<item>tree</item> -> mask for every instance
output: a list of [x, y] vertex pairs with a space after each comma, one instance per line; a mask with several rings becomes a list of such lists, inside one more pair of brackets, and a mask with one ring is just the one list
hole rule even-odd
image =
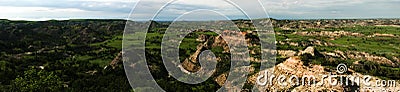
[[48, 72], [43, 70], [38, 70], [32, 67], [30, 70], [24, 71], [24, 75], [22, 76], [18, 76], [13, 82], [12, 87], [14, 91], [31, 92], [48, 92], [61, 91], [61, 90], [63, 87], [63, 81], [56, 75], [52, 72]]

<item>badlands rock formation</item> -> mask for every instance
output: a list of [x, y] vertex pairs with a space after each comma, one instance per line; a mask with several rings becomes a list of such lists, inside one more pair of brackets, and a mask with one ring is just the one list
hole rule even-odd
[[[374, 90], [378, 90], [383, 91], [380, 89], [395, 90], [399, 90], [400, 88], [393, 85], [389, 86], [379, 87], [377, 85], [377, 81], [381, 81], [384, 80], [377, 77], [375, 77], [361, 74], [354, 71], [350, 69], [346, 72], [342, 74], [339, 73], [335, 70], [330, 69], [320, 65], [306, 65], [301, 60], [299, 56], [292, 56], [283, 62], [271, 68], [263, 70], [256, 74], [249, 77], [248, 80], [249, 83], [257, 85], [255, 90], [261, 91], [296, 91], [294, 92], [301, 91], [299, 92], [308, 91], [334, 91], [338, 92], [349, 91], [362, 91], [362, 92]], [[268, 80], [265, 85], [257, 84], [257, 78], [261, 75], [265, 75], [265, 72], [267, 72], [270, 79], [272, 74], [276, 77], [272, 81]], [[304, 51], [300, 51], [298, 55], [303, 55], [301, 54], [307, 53], [312, 55], [316, 53], [313, 47], [307, 47]], [[283, 82], [278, 82], [278, 77], [283, 76], [287, 79]], [[342, 80], [340, 77], [331, 78], [323, 77], [323, 75], [332, 76], [344, 76]], [[300, 79], [299, 84], [296, 84], [296, 77]], [[369, 81], [363, 81], [363, 78], [370, 78]], [[399, 81], [395, 81], [395, 85], [398, 85]], [[297, 76], [290, 80], [291, 76]], [[337, 81], [337, 85], [332, 85], [336, 83], [333, 81]], [[288, 83], [285, 85], [279, 84], [281, 83]], [[359, 77], [360, 79], [359, 81], [355, 80]], [[350, 79], [346, 80], [346, 76]], [[347, 85], [345, 81], [349, 81], [348, 83]], [[311, 77], [309, 76], [314, 76], [315, 78]], [[354, 85], [350, 84], [354, 82]], [[292, 83], [294, 85], [288, 85]], [[307, 79], [312, 79], [311, 81]], [[302, 78], [306, 78], [303, 80]], [[351, 79], [354, 77], [355, 79]]]

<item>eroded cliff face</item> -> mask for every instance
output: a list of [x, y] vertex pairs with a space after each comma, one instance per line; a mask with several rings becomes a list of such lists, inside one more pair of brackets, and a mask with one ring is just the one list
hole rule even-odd
[[[386, 89], [387, 90], [399, 90], [400, 88], [394, 85], [378, 86], [377, 82], [384, 80], [389, 84], [388, 80], [355, 72], [355, 71], [349, 68], [346, 72], [342, 73], [338, 73], [336, 69], [328, 68], [320, 65], [308, 64], [307, 66], [301, 58], [306, 54], [311, 54], [313, 58], [316, 54], [320, 53], [312, 47], [309, 47], [302, 51], [301, 51], [296, 55], [289, 56], [284, 62], [280, 63], [273, 67], [268, 69], [263, 70], [253, 75], [248, 78], [248, 83], [255, 84], [257, 88], [255, 90], [262, 91], [260, 92], [267, 91], [314, 91], [312, 92], [319, 91], [334, 91], [338, 92], [347, 91], [360, 91], [364, 92], [366, 91]], [[266, 73], [267, 72], [268, 77], [265, 85], [257, 83], [257, 77], [261, 76], [265, 77]], [[283, 75], [286, 79], [282, 81], [277, 78]], [[320, 54], [324, 57], [328, 57], [328, 54]], [[395, 80], [395, 85], [397, 85], [399, 81]], [[261, 83], [265, 81], [265, 80], [261, 78]], [[295, 75], [297, 77], [290, 78]], [[316, 79], [312, 79], [311, 75], [312, 76]], [[273, 78], [271, 82], [270, 78]], [[361, 78], [358, 81], [357, 78]], [[291, 53], [293, 51], [288, 51]], [[300, 84], [295, 84], [298, 82]], [[343, 76], [342, 78], [339, 76]], [[301, 78], [305, 78], [304, 80]], [[311, 77], [311, 81], [309, 80]], [[335, 78], [328, 78], [333, 77]]]
[[[257, 85], [259, 91], [291, 91], [289, 90], [295, 91], [293, 90], [300, 91], [306, 91], [325, 90], [340, 91], [344, 91], [344, 87], [341, 85], [337, 85], [333, 86], [328, 84], [328, 79], [323, 80], [326, 83], [322, 84], [322, 78], [321, 75], [324, 74], [329, 74], [322, 65], [311, 65], [307, 66], [301, 61], [300, 57], [296, 56], [288, 58], [285, 62], [279, 64], [274, 67], [269, 69], [263, 70], [261, 72], [254, 75], [249, 78], [249, 82], [253, 84]], [[269, 80], [270, 76], [268, 79], [266, 84], [265, 85], [261, 85], [256, 83], [257, 79], [257, 77], [262, 76], [259, 74], [263, 74], [266, 72], [270, 73], [268, 74], [276, 76], [272, 80], [272, 81]], [[281, 82], [282, 84], [278, 83], [278, 77], [279, 77], [282, 76], [287, 77], [286, 82]], [[315, 76], [315, 79], [307, 80], [309, 79], [304, 79], [304, 81], [302, 81], [302, 77], [306, 77], [308, 76]], [[292, 76], [296, 76], [291, 80], [292, 83], [289, 82], [289, 78]], [[316, 84], [321, 84], [317, 86]], [[264, 81], [266, 80], [261, 80]]]
[[274, 20], [272, 21], [275, 27], [279, 27], [285, 29], [285, 30], [296, 29], [317, 28], [323, 28], [321, 29], [328, 28], [344, 27], [363, 26], [386, 26], [399, 27], [400, 20], [398, 19], [323, 19], [321, 20]]
[[[194, 72], [198, 71], [201, 67], [198, 61], [198, 57], [201, 53], [201, 52], [205, 50], [209, 50], [216, 47], [222, 47], [223, 49], [222, 53], [229, 53], [230, 51], [228, 45], [225, 41], [221, 36], [214, 36], [216, 37], [204, 35], [200, 35], [197, 39], [198, 41], [202, 42], [201, 44], [197, 45], [196, 49], [197, 50], [182, 62], [182, 67], [186, 69], [186, 70], [190, 72]], [[221, 58], [225, 58], [224, 57], [216, 57], [217, 61], [221, 61]]]

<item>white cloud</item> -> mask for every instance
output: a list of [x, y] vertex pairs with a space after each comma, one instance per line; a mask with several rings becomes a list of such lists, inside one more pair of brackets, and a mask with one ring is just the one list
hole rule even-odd
[[62, 13], [60, 12], [69, 13], [80, 13], [89, 12], [91, 11], [80, 10], [82, 9], [70, 8], [61, 9], [57, 8], [40, 7], [21, 7], [5, 6], [0, 6], [0, 10], [3, 10], [0, 12], [0, 16], [6, 16], [4, 15], [10, 16], [16, 14], [26, 14], [33, 13], [31, 14], [42, 13]]
[[[17, 0], [0, 0], [0, 19], [4, 18], [35, 19], [43, 18], [41, 19], [52, 18], [58, 19], [69, 18], [126, 18], [134, 5], [139, 0]], [[374, 17], [381, 18], [388, 17], [395, 17], [400, 18], [400, 13], [398, 10], [400, 7], [400, 0], [316, 0], [260, 0], [271, 17], [276, 18], [343, 18], [348, 17], [354, 18]], [[164, 10], [162, 16], [159, 18], [171, 18], [171, 16], [178, 16], [181, 14], [197, 9], [210, 9], [218, 11], [233, 17], [242, 16], [241, 12], [228, 3], [221, 3], [216, 0], [177, 0], [176, 2]], [[142, 10], [137, 10], [133, 16], [144, 19], [148, 19], [152, 17], [152, 11], [157, 11], [164, 4], [159, 0], [143, 0], [140, 2], [146, 2], [140, 6]], [[255, 14], [260, 14], [259, 10], [253, 10], [251, 9], [257, 6], [247, 3], [249, 2], [258, 0], [233, 0], [243, 4], [242, 8], [248, 8], [248, 13]]]
[[58, 8], [38, 7], [20, 7], [0, 6], [0, 10], [4, 10], [0, 12], [0, 18], [5, 18], [13, 20], [42, 20], [57, 19], [61, 19], [80, 18], [114, 18], [112, 17], [127, 18], [123, 16], [127, 16], [126, 14], [116, 13], [105, 13], [101, 11], [91, 11], [83, 10], [75, 8], [68, 8], [62, 9]]

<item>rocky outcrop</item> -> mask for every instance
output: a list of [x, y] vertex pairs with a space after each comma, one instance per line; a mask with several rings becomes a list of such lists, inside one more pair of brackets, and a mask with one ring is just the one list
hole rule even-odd
[[393, 34], [386, 34], [376, 33], [367, 37], [395, 37], [395, 35]]
[[298, 46], [338, 46], [337, 44], [329, 43], [331, 42], [322, 41], [314, 39], [309, 39], [305, 41], [299, 42], [292, 42], [291, 39], [287, 39], [286, 41], [277, 41], [277, 44], [282, 45]]
[[309, 54], [313, 57], [323, 57], [325, 56], [318, 51], [318, 50], [311, 46], [308, 47], [304, 50], [300, 50], [297, 56], [301, 56], [307, 54]]
[[185, 59], [182, 63], [182, 67], [186, 69], [187, 71], [194, 72], [199, 70], [200, 68], [201, 67], [195, 64], [199, 64], [198, 63], [197, 59], [200, 54], [207, 45], [208, 41], [204, 42], [206, 43], [200, 44], [198, 45], [196, 49], [198, 49], [193, 53], [195, 54], [190, 55], [190, 57]]
[[[323, 84], [317, 87], [312, 87], [312, 84], [307, 84], [308, 80], [304, 81], [304, 85], [299, 82], [301, 84], [297, 85], [282, 85], [278, 83], [277, 77], [282, 75], [288, 78], [292, 76], [296, 76], [300, 78], [304, 76], [315, 76], [315, 83], [320, 83], [323, 77], [319, 77], [321, 73], [322, 74], [328, 74], [328, 72], [324, 70], [326, 69], [320, 65], [315, 65], [305, 66], [301, 60], [300, 61], [300, 57], [295, 56], [289, 58], [285, 61], [284, 62], [279, 64], [272, 68], [265, 70], [264, 70], [259, 73], [254, 75], [249, 78], [251, 84], [252, 83], [256, 84], [256, 78], [261, 74], [265, 72], [271, 72], [271, 74], [275, 75], [275, 79], [273, 80], [271, 84], [263, 85], [255, 84], [259, 85], [259, 91], [288, 91], [292, 90], [301, 91], [310, 91], [318, 89], [322, 90], [331, 89], [335, 89], [332, 91], [343, 91], [344, 89], [341, 85], [331, 86], [327, 84]], [[324, 81], [328, 81], [326, 80], [324, 79]], [[314, 82], [309, 82], [312, 83]]]
[[278, 50], [278, 55], [282, 56], [283, 57], [290, 57], [295, 56], [297, 52], [292, 50]]
[[215, 80], [218, 84], [219, 85], [221, 86], [222, 84], [223, 86], [228, 76], [228, 75], [229, 74], [225, 73], [223, 74], [222, 74], [215, 78]]
[[208, 38], [209, 37], [205, 35], [201, 35], [197, 37], [199, 38], [196, 39], [196, 41], [201, 42], [205, 42]]
[[305, 36], [314, 36], [323, 37], [327, 36], [332, 38], [346, 36], [355, 36], [357, 37], [364, 36], [364, 34], [352, 32], [342, 31], [321, 31], [319, 32], [294, 32], [293, 34]]
[[322, 28], [320, 29], [329, 28], [348, 27], [351, 27], [359, 25], [362, 26], [391, 26], [398, 27], [400, 24], [400, 19], [320, 19], [318, 20], [272, 20], [272, 24], [277, 27], [279, 27], [285, 30], [297, 29], [316, 28]]
[[399, 61], [400, 63], [399, 59], [396, 58], [398, 57], [392, 57], [394, 61], [391, 60], [385, 57], [381, 56], [374, 55], [364, 52], [352, 51], [348, 51], [344, 52], [337, 50], [333, 51], [335, 52], [322, 52], [322, 54], [328, 57], [333, 58], [350, 59], [359, 60], [363, 60], [375, 62], [379, 64], [383, 64], [390, 65], [394, 67], [399, 66], [398, 63]]
[[[210, 48], [215, 47], [222, 47], [223, 48], [223, 52], [221, 53], [229, 53], [230, 51], [230, 50], [227, 43], [226, 42], [223, 38], [222, 36], [216, 36], [214, 39], [214, 40]], [[228, 38], [227, 40], [229, 40]]]
[[349, 51], [345, 53], [347, 54], [345, 55], [349, 58], [354, 59], [359, 59], [376, 62], [380, 64], [387, 64], [393, 66], [399, 66], [395, 63], [394, 63], [390, 60], [385, 57], [373, 55], [365, 52]]
[[[115, 69], [117, 67], [118, 63], [120, 63], [122, 60], [122, 51], [120, 51], [116, 57], [111, 61], [109, 65], [113, 68], [111, 69]], [[107, 67], [108, 66], [104, 67], [107, 68]]]
[[[370, 89], [382, 89], [382, 88], [390, 90], [399, 90], [400, 87], [387, 86], [381, 87], [374, 85], [378, 80], [383, 80], [377, 77], [369, 76], [372, 78], [366, 83], [362, 83], [363, 81], [352, 81], [350, 80], [349, 84], [337, 82], [337, 85], [330, 84], [330, 81], [340, 81], [340, 78], [334, 78], [330, 80], [322, 75], [345, 76], [351, 76], [360, 78], [364, 78], [366, 75], [361, 74], [354, 71], [350, 69], [344, 74], [340, 74], [334, 71], [337, 70], [331, 70], [320, 65], [304, 65], [300, 58], [296, 56], [289, 58], [283, 62], [271, 68], [263, 70], [256, 74], [249, 77], [248, 79], [250, 84], [255, 84], [258, 88], [257, 90], [261, 92], [272, 91], [298, 91], [302, 92], [307, 91], [319, 92], [322, 91], [332, 91], [339, 92], [360, 90], [358, 91], [364, 92]], [[300, 78], [300, 82], [299, 85], [284, 85], [278, 83], [278, 76], [283, 76], [289, 78], [293, 76]], [[256, 78], [265, 72], [271, 73], [268, 75], [275, 75], [274, 79], [270, 84], [268, 80], [267, 85], [256, 84]], [[308, 79], [304, 80], [301, 79], [303, 77], [312, 78], [310, 83], [312, 84], [308, 84], [309, 80]], [[287, 79], [283, 83], [290, 83]], [[375, 86], [367, 86], [368, 83]], [[352, 82], [355, 82], [354, 85], [351, 85]], [[311, 82], [315, 80], [315, 84]], [[314, 76], [314, 79], [309, 76]], [[297, 82], [294, 80], [294, 84]], [[397, 85], [399, 84], [394, 84]]]
[[[182, 67], [186, 69], [187, 71], [192, 72], [198, 71], [201, 67], [198, 61], [198, 57], [201, 53], [203, 51], [207, 49], [210, 49], [219, 46], [223, 48], [223, 52], [221, 53], [229, 53], [229, 48], [225, 41], [221, 36], [211, 37], [204, 35], [202, 35], [198, 38], [200, 42], [203, 41], [203, 43], [198, 45], [197, 44], [196, 51], [187, 58], [182, 62]], [[221, 60], [220, 57], [217, 57], [217, 61]]]

